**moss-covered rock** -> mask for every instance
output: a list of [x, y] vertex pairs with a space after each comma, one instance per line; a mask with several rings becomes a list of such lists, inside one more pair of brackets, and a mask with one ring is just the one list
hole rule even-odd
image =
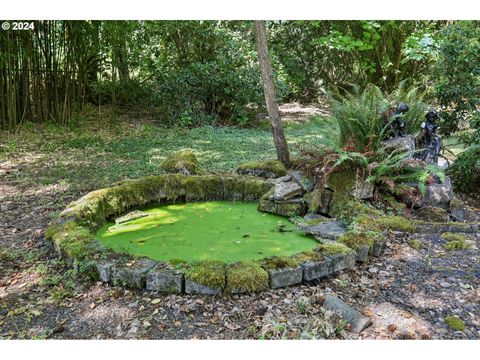
[[269, 288], [269, 275], [258, 263], [251, 261], [244, 261], [230, 265], [227, 270], [226, 277], [227, 291], [234, 293], [255, 292], [264, 290]]
[[330, 255], [343, 254], [354, 253], [354, 250], [345, 245], [344, 244], [335, 242], [336, 243], [330, 243], [320, 244], [317, 249], [317, 250], [320, 254], [328, 256]]
[[306, 213], [307, 209], [305, 202], [301, 199], [295, 199], [283, 201], [277, 201], [273, 200], [273, 195], [275, 190], [276, 189], [272, 188], [265, 194], [260, 198], [258, 209], [260, 211], [266, 212], [288, 217], [302, 216]]
[[415, 211], [415, 214], [419, 219], [427, 221], [441, 222], [445, 222], [449, 219], [447, 210], [446, 210], [442, 208], [431, 206], [427, 206], [419, 209]]
[[275, 178], [283, 176], [287, 174], [287, 171], [284, 165], [280, 161], [276, 160], [269, 160], [265, 161], [255, 161], [244, 163], [238, 166], [236, 170], [237, 174], [245, 175], [261, 177], [266, 178]]
[[313, 191], [308, 193], [304, 195], [304, 199], [306, 203], [308, 208], [308, 212], [315, 214], [319, 213], [322, 214], [328, 214], [330, 213], [332, 198], [333, 200], [333, 191], [329, 189], [314, 189]]
[[188, 268], [185, 272], [185, 278], [193, 281], [199, 284], [207, 286], [211, 288], [225, 288], [225, 265], [223, 262], [210, 260], [200, 262], [196, 263], [188, 267]]
[[338, 242], [343, 244], [352, 249], [357, 250], [360, 246], [366, 245], [370, 248], [373, 248], [375, 241], [377, 241], [384, 238], [383, 234], [373, 231], [360, 231], [352, 230], [338, 238]]
[[165, 159], [162, 163], [162, 167], [166, 173], [181, 173], [185, 175], [195, 175], [200, 173], [201, 171], [198, 160], [195, 155], [191, 150], [183, 150], [174, 153]]
[[263, 259], [260, 263], [263, 268], [267, 270], [275, 270], [285, 268], [293, 268], [297, 267], [300, 263], [300, 262], [297, 258], [291, 257], [282, 257], [274, 256], [272, 257]]
[[393, 231], [410, 232], [414, 232], [417, 228], [413, 225], [412, 221], [402, 216], [390, 216], [376, 217], [364, 215], [359, 215], [355, 220], [355, 227], [357, 230], [370, 231]]

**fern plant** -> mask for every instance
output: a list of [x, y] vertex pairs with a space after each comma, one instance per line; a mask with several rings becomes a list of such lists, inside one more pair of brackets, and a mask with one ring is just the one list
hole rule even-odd
[[403, 117], [406, 123], [408, 133], [414, 134], [420, 130], [420, 125], [423, 121], [427, 107], [423, 100], [424, 93], [422, 93], [415, 87], [408, 88], [405, 82], [401, 82], [397, 89], [392, 93], [387, 95], [382, 92], [380, 88], [374, 85], [370, 84], [362, 91], [358, 87], [354, 87], [352, 92], [341, 95], [338, 90], [334, 92], [329, 93], [329, 104], [340, 131], [339, 140], [339, 144], [341, 147], [345, 146], [349, 143], [353, 144], [356, 151], [362, 152], [370, 150], [376, 150], [380, 148], [385, 128], [381, 114], [388, 110], [393, 106], [401, 102], [408, 104], [409, 110]]

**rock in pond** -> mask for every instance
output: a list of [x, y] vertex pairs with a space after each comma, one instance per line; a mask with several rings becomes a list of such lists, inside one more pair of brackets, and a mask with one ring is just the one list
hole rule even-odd
[[300, 225], [299, 229], [306, 233], [314, 236], [317, 238], [325, 239], [334, 240], [347, 232], [347, 228], [338, 221], [336, 220], [329, 221], [325, 221], [315, 225]]
[[128, 221], [149, 216], [149, 214], [142, 211], [136, 210], [134, 211], [132, 211], [122, 216], [115, 219], [115, 223], [117, 224], [121, 224]]

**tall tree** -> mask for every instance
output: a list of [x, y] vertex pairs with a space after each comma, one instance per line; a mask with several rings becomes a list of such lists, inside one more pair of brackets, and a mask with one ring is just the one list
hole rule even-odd
[[287, 144], [280, 118], [276, 96], [276, 91], [274, 83], [271, 62], [269, 57], [266, 34], [266, 26], [265, 21], [254, 21], [255, 37], [258, 51], [258, 55], [261, 71], [263, 87], [268, 114], [270, 121], [278, 160], [287, 166], [290, 166], [290, 158]]

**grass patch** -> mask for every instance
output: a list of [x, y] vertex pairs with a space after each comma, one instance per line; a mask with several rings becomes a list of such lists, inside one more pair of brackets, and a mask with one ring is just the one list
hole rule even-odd
[[[61, 182], [71, 190], [89, 190], [107, 186], [116, 181], [163, 173], [162, 162], [170, 155], [183, 149], [191, 149], [198, 159], [200, 168], [218, 172], [233, 171], [239, 164], [251, 161], [262, 161], [276, 158], [276, 152], [270, 130], [248, 129], [206, 126], [192, 129], [178, 128], [168, 128], [152, 123], [143, 122], [125, 115], [118, 116], [107, 107], [88, 109], [82, 122], [73, 127], [63, 127], [55, 125], [36, 124], [20, 129], [18, 134], [0, 133], [0, 155], [2, 159], [13, 161], [23, 170], [15, 175], [15, 180], [27, 184], [57, 184]], [[310, 146], [321, 143], [325, 137], [322, 131], [328, 122], [326, 118], [319, 117], [309, 123], [284, 129], [292, 156], [298, 154], [297, 145]]]

